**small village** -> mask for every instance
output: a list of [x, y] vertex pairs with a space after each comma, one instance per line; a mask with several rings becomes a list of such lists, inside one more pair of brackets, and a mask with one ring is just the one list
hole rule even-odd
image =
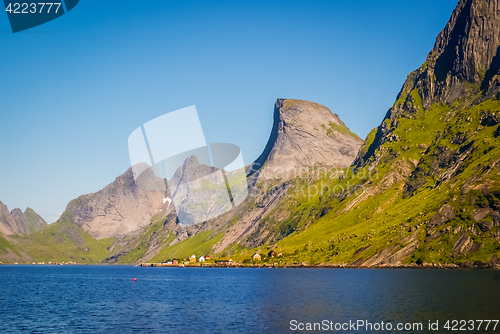
[[[231, 258], [223, 258], [213, 259], [210, 255], [200, 256], [193, 255], [187, 259], [183, 260], [179, 259], [174, 259], [159, 263], [142, 263], [141, 267], [252, 267], [269, 266], [269, 263], [260, 263], [266, 256], [257, 252], [248, 259], [243, 261], [235, 261]], [[277, 253], [272, 250], [267, 253], [267, 260], [282, 255], [281, 253]], [[271, 266], [277, 267], [279, 263], [272, 263]]]

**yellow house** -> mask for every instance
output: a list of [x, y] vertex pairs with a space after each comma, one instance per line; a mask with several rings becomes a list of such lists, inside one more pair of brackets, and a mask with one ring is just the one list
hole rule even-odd
[[252, 261], [260, 261], [261, 259], [261, 258], [260, 254], [256, 253], [251, 256]]
[[196, 258], [194, 254], [190, 257], [190, 262], [196, 262]]

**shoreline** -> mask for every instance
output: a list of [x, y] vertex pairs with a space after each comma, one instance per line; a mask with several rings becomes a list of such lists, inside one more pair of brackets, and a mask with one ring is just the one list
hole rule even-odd
[[370, 266], [358, 266], [346, 264], [320, 264], [316, 265], [298, 264], [287, 265], [267, 264], [241, 264], [237, 263], [228, 265], [223, 265], [211, 263], [198, 264], [190, 264], [178, 265], [158, 263], [144, 263], [140, 264], [140, 267], [160, 267], [177, 268], [181, 267], [186, 268], [267, 268], [304, 269], [428, 269], [461, 270], [475, 269], [500, 270], [500, 264], [484, 263], [469, 263], [465, 262], [461, 265], [451, 264], [442, 264], [424, 263], [420, 265], [414, 264], [394, 264]]
[[[429, 263], [423, 263], [419, 265], [414, 263], [408, 264], [389, 264], [370, 266], [362, 266], [347, 264], [341, 264], [329, 263], [313, 265], [309, 265], [304, 263], [299, 263], [286, 265], [270, 264], [247, 264], [237, 263], [227, 264], [205, 263], [183, 264], [149, 263], [132, 264], [88, 263], [79, 263], [65, 264], [62, 266], [128, 266], [148, 268], [154, 267], [159, 268], [234, 268], [276, 269], [278, 268], [285, 269], [418, 269], [463, 270], [500, 270], [500, 264], [489, 262], [485, 263], [478, 261], [475, 262], [467, 261], [459, 265], [455, 264]], [[60, 264], [36, 263], [0, 263], [0, 267], [3, 266], [61, 266]]]

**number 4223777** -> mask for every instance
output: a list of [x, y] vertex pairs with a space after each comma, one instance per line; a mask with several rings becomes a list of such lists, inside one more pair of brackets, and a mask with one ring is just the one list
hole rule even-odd
[[58, 3], [9, 3], [6, 9], [7, 12], [17, 14], [29, 14], [29, 13], [33, 14], [38, 13], [38, 14], [47, 13], [47, 14], [52, 12], [57, 14], [61, 4], [60, 2]]

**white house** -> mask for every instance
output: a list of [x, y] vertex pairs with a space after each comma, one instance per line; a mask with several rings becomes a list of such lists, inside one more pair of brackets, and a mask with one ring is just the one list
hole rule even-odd
[[198, 258], [198, 262], [205, 262], [205, 258], [203, 256], [200, 256], [199, 260]]

